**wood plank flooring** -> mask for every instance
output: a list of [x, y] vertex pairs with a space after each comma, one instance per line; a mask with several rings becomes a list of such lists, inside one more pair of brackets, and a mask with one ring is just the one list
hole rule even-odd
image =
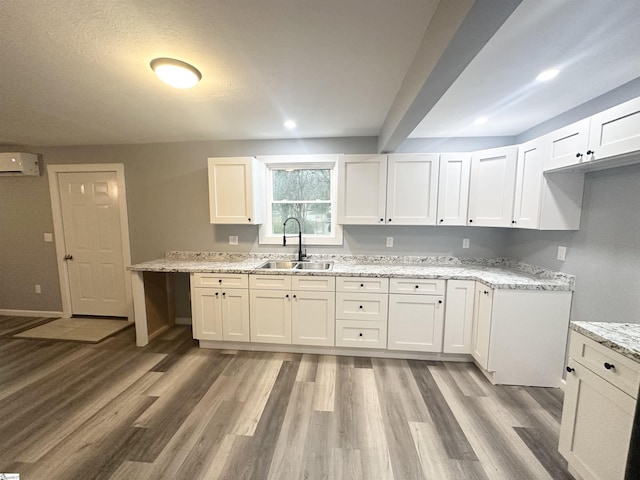
[[[570, 479], [566, 464], [557, 451], [562, 392], [554, 389], [492, 386], [473, 364], [449, 363], [275, 353], [206, 350], [197, 348], [189, 327], [175, 326], [144, 348], [137, 348], [131, 328], [97, 345], [0, 338], [0, 472], [19, 472], [22, 480], [59, 479], [188, 479], [269, 480], [306, 479], [438, 479], [519, 479]], [[20, 320], [0, 316], [0, 333], [21, 330]], [[35, 319], [24, 319], [24, 325], [33, 325]]]

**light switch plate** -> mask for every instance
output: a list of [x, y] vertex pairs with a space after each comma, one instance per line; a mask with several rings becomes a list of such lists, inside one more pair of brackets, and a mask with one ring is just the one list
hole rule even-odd
[[557, 260], [564, 261], [565, 261], [567, 248], [563, 246], [558, 246], [557, 259]]
[[468, 249], [470, 246], [470, 239], [466, 238], [464, 240], [463, 238], [463, 243], [462, 248], [464, 249]]
[[387, 237], [386, 242], [386, 247], [393, 247], [393, 237]]
[[229, 236], [229, 245], [238, 245], [238, 236]]
[[53, 237], [52, 233], [44, 233], [44, 241], [47, 242], [53, 242]]
[[35, 286], [35, 293], [37, 294], [41, 294], [41, 285], [37, 284]]

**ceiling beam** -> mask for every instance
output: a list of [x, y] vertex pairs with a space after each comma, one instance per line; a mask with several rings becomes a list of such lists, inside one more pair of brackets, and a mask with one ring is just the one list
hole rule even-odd
[[394, 152], [429, 112], [477, 54], [513, 12], [522, 0], [441, 0], [425, 32], [423, 39], [383, 124], [378, 139], [378, 152]]

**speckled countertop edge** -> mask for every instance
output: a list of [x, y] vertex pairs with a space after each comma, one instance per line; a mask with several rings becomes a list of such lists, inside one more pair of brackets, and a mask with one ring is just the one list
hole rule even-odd
[[292, 260], [291, 254], [242, 254], [218, 252], [167, 252], [165, 258], [133, 265], [129, 269], [133, 271], [238, 273], [287, 274], [319, 276], [352, 276], [373, 277], [475, 280], [495, 289], [573, 291], [574, 277], [565, 273], [550, 271], [536, 266], [525, 264], [502, 258], [494, 259], [480, 259], [449, 257], [375, 256], [333, 255], [310, 255], [309, 260], [327, 260], [335, 262], [331, 271], [256, 270], [266, 260]]
[[571, 321], [571, 329], [635, 361], [640, 363], [640, 324], [624, 323], [593, 322]]

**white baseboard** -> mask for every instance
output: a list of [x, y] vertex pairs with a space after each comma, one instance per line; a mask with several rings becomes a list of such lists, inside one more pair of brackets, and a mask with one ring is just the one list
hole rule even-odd
[[63, 312], [59, 311], [45, 311], [23, 310], [0, 309], [0, 315], [9, 316], [39, 317], [45, 317], [43, 318], [52, 317], [62, 317]]
[[175, 324], [184, 325], [191, 325], [192, 323], [192, 319], [189, 317], [176, 317], [175, 320]]

